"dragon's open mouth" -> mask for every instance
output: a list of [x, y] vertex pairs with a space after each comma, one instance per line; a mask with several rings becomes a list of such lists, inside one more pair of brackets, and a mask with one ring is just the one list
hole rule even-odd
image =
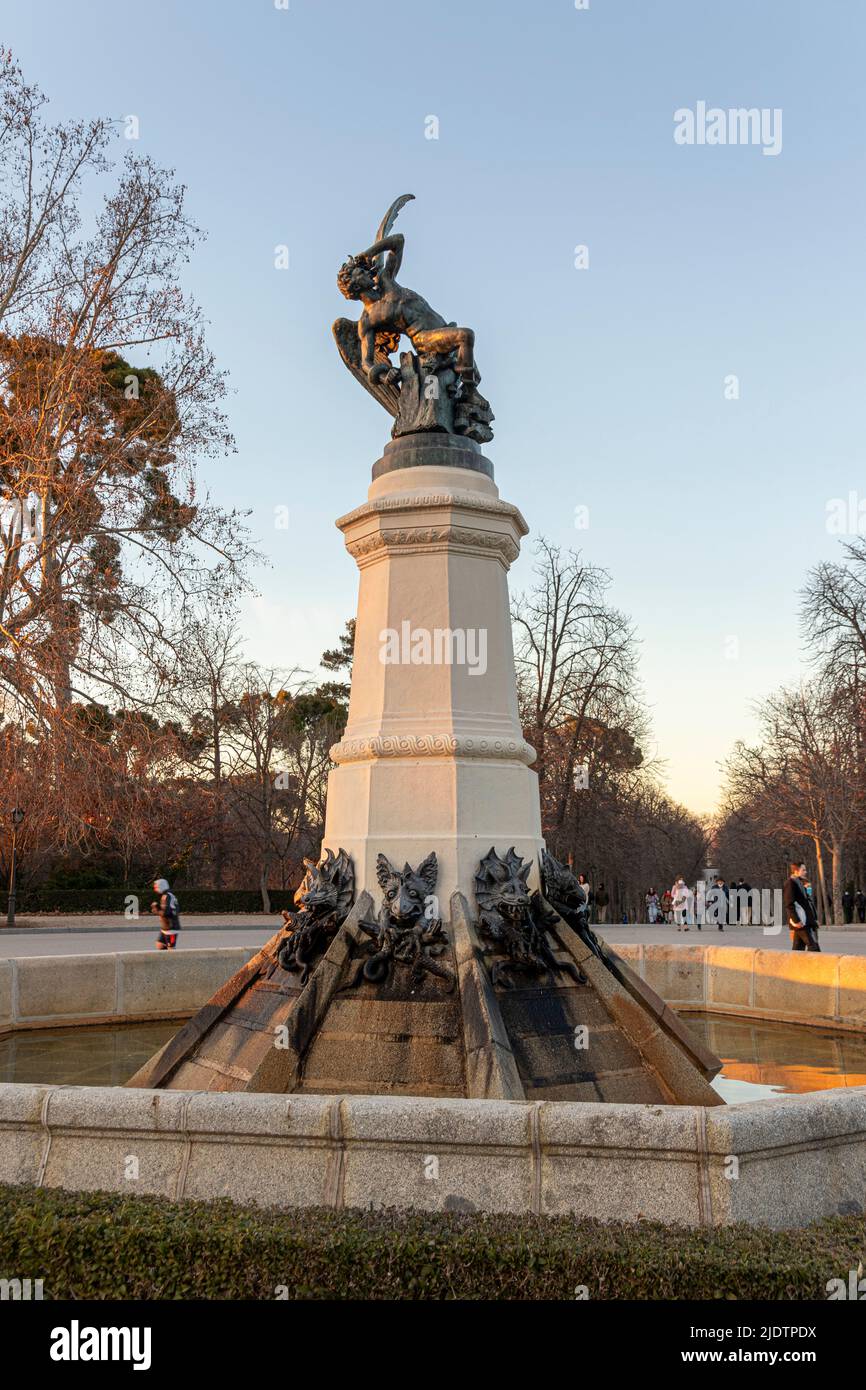
[[528, 907], [528, 901], [524, 900], [519, 902], [499, 902], [498, 909], [502, 915], [511, 919], [519, 919]]

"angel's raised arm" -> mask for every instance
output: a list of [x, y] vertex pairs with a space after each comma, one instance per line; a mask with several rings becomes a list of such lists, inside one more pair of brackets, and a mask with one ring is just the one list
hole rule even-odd
[[404, 242], [403, 234], [394, 233], [374, 242], [372, 246], [362, 253], [362, 258], [373, 259], [387, 252], [388, 258], [384, 267], [384, 275], [388, 278], [394, 278], [398, 272], [402, 261]]
[[396, 199], [388, 209], [379, 227], [376, 240], [365, 254], [375, 261], [381, 268], [381, 256], [386, 252], [388, 257], [382, 272], [384, 277], [393, 279], [399, 270], [402, 261], [404, 238], [399, 234], [392, 234], [392, 229], [400, 211], [408, 201], [412, 201], [415, 195], [405, 194]]

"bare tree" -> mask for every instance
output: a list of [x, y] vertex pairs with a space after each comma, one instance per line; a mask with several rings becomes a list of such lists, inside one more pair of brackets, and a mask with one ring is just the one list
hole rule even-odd
[[245, 690], [245, 676], [241, 656], [241, 639], [231, 617], [212, 620], [207, 614], [190, 615], [186, 630], [187, 638], [172, 674], [164, 706], [177, 722], [184, 771], [191, 773], [201, 787], [206, 808], [214, 887], [220, 889], [224, 886], [229, 832], [226, 777], [231, 771], [231, 758], [227, 761], [224, 745], [239, 701]]
[[852, 833], [862, 815], [861, 795], [850, 691], [844, 684], [817, 678], [796, 690], [784, 690], [765, 701], [759, 709], [762, 737], [760, 744], [751, 748], [739, 742], [726, 766], [728, 802], [747, 807], [764, 835], [810, 840], [815, 852], [819, 892], [824, 904], [825, 921], [830, 918], [823, 850], [831, 855], [832, 917], [837, 924], [845, 923], [842, 905], [844, 856]]
[[543, 541], [538, 542], [535, 587], [515, 600], [513, 614], [519, 704], [526, 738], [536, 747], [544, 834], [550, 848], [605, 885], [615, 911], [627, 910], [633, 919], [642, 913], [646, 888], [671, 883], [677, 874], [696, 877], [706, 851], [709, 830], [697, 818], [671, 800], [659, 786], [660, 764], [645, 757], [650, 722], [641, 698], [637, 666], [637, 645], [631, 621], [608, 603], [609, 573]]
[[845, 562], [822, 562], [810, 571], [801, 594], [801, 619], [804, 636], [817, 661], [848, 669], [866, 669], [866, 539], [859, 538], [843, 546]]
[[[233, 447], [220, 406], [225, 384], [206, 345], [201, 310], [183, 294], [178, 276], [201, 235], [184, 210], [184, 189], [149, 160], [129, 156], [117, 178], [104, 161], [105, 124], [50, 128], [39, 122], [39, 100], [7, 64], [0, 155], [14, 175], [0, 202], [0, 225], [6, 234], [0, 265], [0, 418], [2, 568], [0, 575], [0, 695], [39, 722], [63, 721], [76, 700], [155, 701], [165, 677], [166, 653], [177, 642], [185, 607], [198, 596], [216, 616], [232, 603], [250, 555], [240, 514], [222, 512], [195, 486], [194, 465]], [[102, 207], [85, 229], [76, 202], [78, 180], [85, 169], [107, 184]]]
[[111, 133], [110, 123], [103, 119], [52, 124], [43, 118], [44, 96], [36, 87], [27, 84], [9, 49], [0, 49], [0, 268], [0, 325], [11, 315], [27, 315], [58, 291], [58, 278], [67, 273], [57, 255], [64, 241], [73, 235], [80, 221], [76, 198], [83, 174], [103, 172], [106, 167], [104, 152]]
[[335, 702], [312, 688], [294, 672], [282, 675], [250, 663], [244, 669], [243, 691], [225, 713], [226, 738], [223, 746], [232, 763], [227, 793], [232, 816], [255, 861], [264, 911], [270, 911], [269, 882], [272, 870], [279, 870], [282, 886], [286, 887], [290, 866], [302, 854], [319, 848], [311, 842], [311, 832], [317, 839], [321, 829], [310, 816], [311, 808], [318, 810], [316, 784], [322, 785], [330, 764], [327, 751], [339, 725], [340, 712]]
[[[811, 570], [801, 594], [801, 617], [804, 636], [813, 660], [824, 680], [833, 685], [846, 687], [845, 702], [850, 709], [852, 734], [854, 738], [858, 788], [857, 799], [861, 807], [866, 803], [866, 539], [859, 538], [843, 545], [843, 561], [822, 563]], [[861, 886], [866, 880], [866, 824], [862, 818], [853, 833], [852, 874]]]
[[611, 577], [605, 570], [585, 562], [574, 551], [565, 555], [543, 538], [536, 543], [536, 583], [529, 592], [516, 597], [512, 611], [519, 704], [526, 737], [536, 750], [536, 769], [550, 824], [561, 827], [566, 821], [573, 798], [576, 769], [591, 760], [599, 771], [602, 749], [628, 750], [629, 756], [641, 762], [640, 743], [647, 733], [646, 719], [634, 692], [638, 687], [635, 636], [628, 618], [605, 601]]

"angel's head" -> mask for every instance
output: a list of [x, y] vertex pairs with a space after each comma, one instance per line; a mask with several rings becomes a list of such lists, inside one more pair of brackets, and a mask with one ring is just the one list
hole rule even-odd
[[355, 257], [351, 256], [340, 268], [337, 278], [338, 288], [347, 299], [358, 300], [376, 296], [378, 285], [375, 263], [368, 257], [362, 255]]

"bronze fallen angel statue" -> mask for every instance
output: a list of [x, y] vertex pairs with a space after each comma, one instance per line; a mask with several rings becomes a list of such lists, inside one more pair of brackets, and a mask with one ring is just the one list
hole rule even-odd
[[[394, 201], [380, 225], [375, 241], [367, 250], [348, 258], [337, 275], [338, 288], [347, 299], [360, 300], [364, 307], [359, 321], [337, 318], [332, 329], [342, 359], [353, 375], [395, 419], [392, 436], [429, 431], [462, 435], [480, 444], [492, 439], [490, 406], [477, 390], [480, 378], [475, 361], [473, 330], [442, 319], [421, 295], [397, 283], [396, 277], [402, 263], [404, 236], [391, 230], [402, 207], [415, 196], [407, 193]], [[408, 336], [414, 351], [401, 353], [399, 369], [390, 358], [398, 350], [402, 335]]]

